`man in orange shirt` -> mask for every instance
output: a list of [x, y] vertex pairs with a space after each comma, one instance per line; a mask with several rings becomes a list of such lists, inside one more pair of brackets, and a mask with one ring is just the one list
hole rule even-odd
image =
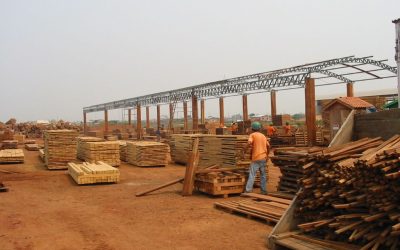
[[270, 137], [274, 135], [275, 135], [276, 131], [276, 128], [271, 124], [272, 125], [267, 125], [266, 131], [267, 129], [267, 135]]
[[266, 185], [266, 162], [267, 162], [270, 149], [269, 143], [267, 139], [263, 134], [259, 132], [261, 129], [261, 125], [259, 122], [255, 122], [251, 125], [253, 133], [251, 133], [248, 140], [248, 144], [245, 150], [250, 146], [252, 149], [252, 157], [250, 166], [249, 177], [246, 186], [245, 192], [252, 192], [255, 178], [258, 169], [261, 173], [261, 194], [267, 194]]
[[291, 127], [287, 121], [285, 126], [283, 126], [283, 127], [285, 131], [286, 136], [287, 135], [291, 135]]

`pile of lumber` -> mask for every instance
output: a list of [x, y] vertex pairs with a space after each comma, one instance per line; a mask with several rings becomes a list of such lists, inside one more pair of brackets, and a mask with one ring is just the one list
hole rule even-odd
[[115, 167], [120, 165], [119, 145], [118, 141], [102, 141], [92, 142], [82, 141], [80, 147], [83, 153], [80, 155], [84, 161], [92, 163], [99, 161], [101, 161]]
[[172, 160], [176, 163], [183, 164], [187, 164], [189, 160], [189, 156], [193, 146], [194, 139], [198, 137], [199, 135], [177, 134], [172, 134], [169, 142], [171, 151], [171, 156]]
[[120, 156], [120, 160], [126, 162], [127, 160], [127, 142], [125, 141], [119, 141], [119, 146]]
[[243, 169], [236, 170], [216, 168], [209, 168], [204, 170], [200, 170], [196, 173], [194, 185], [196, 190], [215, 196], [222, 195], [227, 198], [229, 194], [239, 194], [243, 192], [246, 183], [245, 180], [245, 174]]
[[25, 149], [29, 151], [38, 151], [39, 149], [39, 145], [37, 144], [25, 144]]
[[77, 138], [77, 158], [81, 160], [85, 160], [84, 157], [84, 149], [82, 147], [82, 143], [87, 142], [101, 142], [105, 141], [104, 139], [96, 137], [84, 136]]
[[0, 163], [23, 163], [24, 161], [24, 154], [22, 149], [6, 149], [4, 150], [0, 150]]
[[18, 147], [18, 141], [16, 140], [3, 140], [2, 143], [2, 149], [17, 149]]
[[67, 169], [67, 163], [75, 160], [77, 152], [77, 140], [78, 132], [74, 130], [46, 130], [44, 133], [44, 140], [45, 164], [48, 169]]
[[107, 183], [114, 183], [119, 182], [120, 174], [119, 170], [103, 162], [99, 161], [97, 164], [84, 162], [83, 164], [68, 163], [68, 172], [78, 185], [84, 184]]
[[163, 143], [148, 141], [137, 141], [133, 142], [127, 142], [126, 155], [127, 162], [134, 165], [142, 167], [153, 166], [166, 166], [168, 163], [167, 152], [168, 154], [168, 145]]
[[299, 180], [305, 176], [311, 170], [307, 168], [308, 165], [314, 163], [313, 160], [314, 156], [322, 151], [322, 148], [317, 147], [307, 148], [303, 148], [287, 147], [285, 148], [279, 148], [274, 150], [274, 156], [271, 157], [271, 160], [275, 166], [278, 166], [282, 174], [279, 181], [278, 187], [278, 191], [287, 192], [294, 194], [298, 191], [300, 187]]
[[399, 196], [400, 186], [400, 136], [396, 135], [383, 143], [379, 138], [370, 139], [366, 138], [339, 146], [335, 146], [324, 150], [313, 158], [315, 163], [307, 167], [310, 171], [301, 180], [302, 185], [298, 197], [299, 203], [297, 204], [296, 217], [302, 221], [298, 226], [301, 230], [311, 235], [329, 240], [352, 243], [360, 246], [364, 249], [400, 249], [400, 200]]
[[250, 218], [255, 218], [265, 220], [269, 222], [277, 223], [291, 203], [291, 199], [284, 198], [280, 198], [269, 195], [264, 195], [252, 193], [246, 193], [242, 195], [247, 198], [242, 200], [234, 201], [230, 201], [218, 202], [214, 203], [214, 207], [233, 213], [233, 212], [245, 215]]
[[24, 144], [36, 144], [36, 140], [32, 139], [26, 139], [24, 142]]
[[18, 142], [18, 144], [24, 144], [25, 140], [25, 137], [27, 136], [20, 134], [14, 134], [13, 139], [13, 140], [17, 140]]

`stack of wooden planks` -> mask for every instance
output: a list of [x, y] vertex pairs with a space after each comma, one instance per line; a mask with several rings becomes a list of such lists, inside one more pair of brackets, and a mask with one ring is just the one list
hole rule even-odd
[[24, 144], [36, 144], [36, 140], [32, 139], [26, 139], [24, 142]]
[[278, 222], [280, 218], [289, 206], [291, 203], [291, 199], [284, 198], [280, 198], [269, 195], [264, 195], [252, 193], [246, 193], [242, 195], [248, 198], [237, 201], [230, 201], [218, 202], [214, 203], [214, 207], [233, 213], [233, 212], [245, 215], [250, 218], [254, 218], [266, 220], [268, 222]]
[[284, 148], [278, 148], [274, 150], [274, 156], [271, 157], [272, 162], [274, 165], [279, 167], [282, 175], [281, 175], [278, 186], [278, 191], [287, 192], [294, 194], [298, 191], [300, 187], [299, 180], [305, 176], [310, 170], [306, 167], [310, 164], [313, 164], [313, 157], [317, 154], [323, 150], [323, 148], [316, 147], [308, 148], [304, 148], [286, 147]]
[[168, 163], [167, 152], [168, 154], [168, 145], [163, 143], [158, 142], [146, 141], [136, 141], [134, 142], [127, 142], [126, 154], [127, 162], [133, 165], [142, 167], [155, 166], [166, 166]]
[[119, 182], [120, 174], [119, 170], [103, 162], [99, 161], [97, 164], [84, 162], [83, 164], [68, 163], [68, 172], [73, 179], [74, 179], [76, 183], [80, 185], [84, 184], [107, 183], [114, 183]]
[[17, 140], [18, 142], [18, 144], [24, 144], [25, 140], [25, 137], [27, 136], [20, 134], [14, 134], [13, 139], [13, 140]]
[[189, 156], [193, 146], [194, 139], [198, 137], [199, 135], [177, 134], [173, 134], [172, 136], [171, 134], [171, 139], [169, 143], [171, 150], [171, 156], [172, 160], [176, 163], [183, 164], [187, 164], [189, 160]]
[[38, 151], [39, 149], [39, 145], [37, 144], [25, 144], [25, 149], [29, 151]]
[[82, 151], [81, 157], [84, 161], [92, 163], [99, 161], [101, 161], [115, 167], [120, 165], [119, 145], [118, 141], [98, 141], [94, 142], [82, 141], [80, 147]]
[[335, 146], [324, 150], [319, 154], [315, 155], [314, 159], [315, 163], [309, 166], [310, 171], [300, 180], [302, 185], [298, 197], [299, 202], [297, 206], [296, 215], [302, 222], [297, 226], [303, 231], [314, 236], [330, 240], [352, 243], [363, 247], [360, 249], [400, 249], [400, 201], [399, 197], [400, 185], [400, 136], [396, 135], [384, 142], [377, 138], [372, 139], [366, 138], [339, 146]]
[[0, 150], [0, 163], [23, 163], [24, 161], [24, 154], [22, 149], [6, 149], [4, 150]]
[[77, 153], [77, 140], [78, 132], [74, 130], [45, 130], [44, 133], [44, 140], [45, 164], [48, 169], [67, 169], [67, 163], [75, 160]]
[[101, 142], [105, 141], [104, 139], [96, 137], [84, 136], [77, 138], [77, 158], [81, 160], [85, 160], [84, 157], [84, 149], [82, 148], [82, 144], [85, 142]]
[[243, 170], [244, 169], [236, 170], [216, 168], [209, 170], [199, 170], [197, 174], [196, 172], [194, 185], [196, 190], [212, 195], [222, 195], [227, 198], [229, 194], [239, 194], [243, 192], [245, 184], [245, 174]]
[[17, 149], [18, 147], [18, 141], [16, 140], [4, 140], [0, 143], [2, 144], [2, 149]]
[[127, 160], [127, 142], [125, 141], [119, 141], [119, 146], [120, 156], [120, 160], [126, 162]]

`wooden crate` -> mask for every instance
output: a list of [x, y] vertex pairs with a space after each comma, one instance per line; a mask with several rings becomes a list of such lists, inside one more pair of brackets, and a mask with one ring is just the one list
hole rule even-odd
[[212, 195], [222, 195], [226, 198], [230, 194], [239, 194], [243, 192], [245, 185], [245, 176], [236, 174], [232, 175], [228, 175], [221, 177], [217, 175], [208, 174], [204, 175], [197, 174], [195, 178], [195, 188], [199, 191]]
[[120, 177], [120, 173], [118, 169], [111, 166], [103, 162], [100, 161], [95, 164], [85, 162], [82, 164], [68, 163], [68, 172], [73, 179], [74, 179], [76, 183], [80, 185], [84, 184], [107, 183], [115, 183], [119, 182]]

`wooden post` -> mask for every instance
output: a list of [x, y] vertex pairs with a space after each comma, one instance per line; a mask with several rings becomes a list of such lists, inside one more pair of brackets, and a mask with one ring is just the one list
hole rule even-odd
[[243, 121], [247, 121], [249, 119], [248, 114], [247, 98], [247, 96], [245, 93], [242, 97], [243, 113]]
[[146, 106], [146, 129], [149, 129], [150, 127], [150, 107], [148, 106]]
[[188, 113], [187, 102], [185, 101], [183, 101], [183, 108], [184, 124], [184, 130], [188, 130]]
[[205, 100], [203, 99], [202, 98], [200, 102], [201, 106], [201, 124], [205, 124]]
[[137, 135], [137, 139], [141, 139], [142, 137], [142, 129], [141, 112], [141, 105], [139, 104], [137, 104], [137, 124], [136, 129]]
[[276, 97], [276, 92], [275, 90], [271, 90], [270, 96], [271, 100], [271, 115], [272, 121], [274, 121], [274, 117], [275, 118], [277, 114]]
[[161, 128], [161, 118], [160, 105], [157, 105], [157, 129]]
[[173, 103], [170, 103], [169, 106], [169, 129], [171, 129], [172, 131], [173, 127], [174, 111]]
[[348, 83], [346, 84], [347, 88], [347, 97], [354, 97], [354, 94], [353, 83]]
[[192, 97], [192, 128], [193, 130], [197, 130], [198, 128], [198, 101], [196, 96], [194, 94]]
[[108, 110], [104, 110], [104, 134], [107, 135], [109, 130], [108, 117]]
[[84, 135], [88, 134], [87, 133], [87, 114], [84, 110], [83, 115], [83, 125]]
[[306, 78], [305, 83], [305, 108], [306, 122], [308, 141], [308, 146], [312, 146], [316, 144], [316, 117], [315, 96], [315, 83], [314, 79], [310, 78]]
[[219, 99], [219, 106], [220, 122], [220, 126], [223, 127], [224, 127], [224, 99], [225, 98], [221, 97]]
[[132, 112], [131, 111], [133, 110], [129, 109], [128, 110], [128, 125], [131, 126], [132, 124]]

